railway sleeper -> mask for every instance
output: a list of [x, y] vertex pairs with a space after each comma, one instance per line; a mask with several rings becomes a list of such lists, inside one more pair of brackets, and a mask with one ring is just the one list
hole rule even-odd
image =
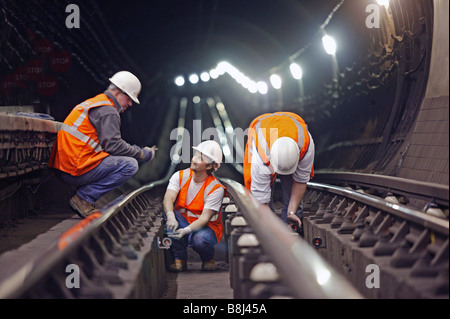
[[[426, 228], [373, 208], [339, 196], [321, 195], [315, 190], [309, 190], [305, 196], [304, 227], [305, 239], [316, 247], [320, 255], [339, 271], [344, 274], [361, 293], [368, 298], [448, 298], [449, 294], [448, 283], [448, 236], [443, 235]], [[367, 285], [366, 281], [371, 273], [367, 271], [369, 266], [379, 268], [379, 285]]]

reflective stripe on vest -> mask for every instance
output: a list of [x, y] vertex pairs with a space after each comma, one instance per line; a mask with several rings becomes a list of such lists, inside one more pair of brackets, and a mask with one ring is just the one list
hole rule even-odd
[[[270, 150], [263, 131], [267, 128], [261, 128], [261, 121], [269, 117], [276, 115], [281, 116], [285, 116], [291, 119], [294, 123], [297, 129], [297, 143], [300, 149], [303, 150], [303, 153], [300, 153], [299, 161], [303, 158], [306, 152], [309, 147], [309, 139], [307, 136], [308, 144], [305, 149], [304, 141], [305, 135], [305, 131], [301, 124], [298, 121], [298, 120], [288, 114], [282, 113], [276, 113], [274, 114], [269, 114], [266, 116], [259, 119], [255, 126], [259, 147], [259, 148], [264, 152], [261, 157], [266, 164], [270, 162], [268, 159], [270, 156]], [[250, 148], [249, 150], [251, 153], [252, 151]], [[272, 128], [269, 129], [272, 130]], [[257, 147], [258, 150], [258, 144]]]
[[[185, 213], [187, 216], [197, 218], [197, 219], [200, 218], [201, 215], [198, 215], [190, 211], [185, 209], [186, 208], [180, 208], [179, 211], [181, 213]], [[210, 218], [210, 221], [216, 221], [218, 219], [219, 215], [218, 213], [216, 214]]]
[[[224, 188], [214, 176], [208, 176], [198, 192], [203, 192], [203, 199], [202, 194], [197, 193], [192, 201], [188, 204], [186, 203], [189, 186], [188, 181], [193, 180], [193, 170], [187, 169], [179, 172], [180, 188], [174, 208], [180, 212], [187, 220], [189, 224], [200, 218], [203, 212], [204, 206], [207, 196], [220, 187]], [[214, 231], [217, 241], [220, 242], [223, 234], [223, 227], [221, 213], [219, 208], [219, 211], [211, 217], [207, 225], [209, 227]]]
[[[270, 146], [275, 141], [270, 139], [282, 136], [276, 136], [279, 132], [274, 131], [270, 132], [271, 129], [269, 123], [263, 123], [263, 121], [269, 122], [271, 121], [270, 117], [274, 117], [272, 122], [276, 124], [276, 116], [280, 117], [284, 115], [284, 119], [289, 119], [292, 123], [288, 125], [293, 131], [294, 127], [298, 130], [296, 135], [292, 130], [291, 134], [285, 135], [285, 132], [283, 136], [288, 136], [292, 138], [297, 138], [297, 143], [300, 149], [299, 161], [303, 159], [309, 148], [309, 134], [307, 128], [307, 126], [301, 117], [294, 113], [288, 112], [277, 112], [273, 113], [265, 113], [253, 119], [249, 127], [248, 135], [248, 139], [246, 144], [243, 167], [244, 171], [243, 171], [245, 187], [249, 190], [251, 190], [251, 167], [254, 160], [252, 156], [259, 156], [264, 164], [271, 170], [271, 183], [272, 185], [276, 178], [276, 174], [269, 160], [270, 150]], [[283, 126], [279, 125], [274, 125], [273, 129]], [[259, 155], [254, 154], [253, 146], [258, 154]], [[266, 136], [271, 140], [266, 140], [265, 136]], [[286, 127], [284, 131], [288, 131]]]
[[91, 170], [100, 164], [103, 159], [110, 155], [101, 148], [96, 129], [89, 120], [89, 114], [91, 109], [105, 106], [116, 108], [112, 101], [108, 98], [106, 94], [100, 94], [81, 103], [74, 107], [61, 126], [54, 143], [50, 157], [47, 166], [55, 168], [74, 176], [79, 176]]
[[[190, 176], [190, 170], [189, 168], [182, 171], [180, 171], [180, 189], [182, 189], [184, 187]], [[204, 194], [204, 201], [206, 201], [207, 197], [211, 191], [216, 185], [221, 184], [216, 180], [214, 180], [210, 182], [205, 189]]]
[[61, 129], [66, 132], [72, 136], [85, 143], [86, 143], [93, 148], [95, 152], [101, 151], [103, 150], [100, 144], [99, 144], [93, 140], [88, 136], [84, 134], [78, 130], [79, 126], [81, 125], [88, 115], [89, 109], [102, 105], [112, 105], [112, 103], [108, 100], [104, 101], [100, 101], [93, 104], [89, 106], [85, 106], [89, 103], [84, 102], [76, 106], [77, 107], [81, 106], [84, 107], [82, 112], [76, 120], [72, 126], [66, 124], [62, 124]]

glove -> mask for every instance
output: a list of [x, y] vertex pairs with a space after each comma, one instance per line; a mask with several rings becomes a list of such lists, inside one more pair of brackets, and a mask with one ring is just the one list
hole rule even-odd
[[186, 228], [181, 228], [177, 230], [175, 234], [172, 236], [171, 237], [175, 239], [180, 239], [186, 235], [190, 234], [193, 231], [188, 227], [184, 227]]
[[150, 162], [154, 157], [158, 148], [155, 146], [151, 147], [151, 148], [146, 146], [142, 149], [143, 153], [143, 158], [141, 159], [145, 162]]
[[178, 228], [178, 223], [173, 212], [171, 211], [170, 211], [166, 213], [167, 218], [166, 223], [166, 227], [168, 231], [173, 232]]

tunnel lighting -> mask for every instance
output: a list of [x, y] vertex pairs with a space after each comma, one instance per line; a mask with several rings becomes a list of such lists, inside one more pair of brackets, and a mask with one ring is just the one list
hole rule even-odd
[[260, 94], [266, 94], [268, 91], [268, 87], [266, 83], [267, 82], [262, 81], [259, 81], [255, 84], [257, 85], [257, 89]]
[[327, 54], [332, 55], [334, 55], [336, 52], [336, 48], [337, 46], [335, 41], [331, 36], [327, 35], [326, 35], [322, 37], [322, 42], [325, 50]]
[[378, 5], [382, 6], [380, 5], [382, 5], [386, 7], [387, 9], [389, 6], [389, 0], [377, 0]]
[[282, 82], [281, 77], [276, 74], [272, 74], [270, 77], [270, 81], [272, 85], [275, 89], [280, 89], [282, 84]]
[[191, 74], [189, 77], [189, 81], [193, 84], [197, 84], [199, 80], [199, 78], [197, 74]]
[[219, 76], [219, 71], [218, 73], [217, 69], [213, 69], [211, 70], [210, 70], [209, 74], [212, 79], [217, 79]]
[[185, 83], [184, 77], [182, 76], [177, 76], [175, 79], [175, 84], [178, 86], [183, 86]]
[[246, 76], [243, 76], [241, 80], [241, 82], [239, 82], [244, 88], [248, 89], [253, 85], [257, 86], [256, 85], [256, 83], [254, 83], [251, 79]]
[[256, 93], [258, 91], [257, 88], [256, 82], [253, 81], [249, 79], [244, 83], [244, 88], [247, 88], [250, 93]]
[[240, 72], [238, 73], [237, 73], [234, 79], [245, 88], [249, 80], [249, 78], [244, 75], [244, 74]]
[[296, 63], [292, 63], [290, 66], [290, 70], [293, 77], [298, 80], [301, 79], [303, 74], [302, 71], [301, 67]]
[[200, 77], [203, 82], [208, 82], [210, 80], [210, 76], [208, 72], [205, 72], [201, 73]]
[[224, 61], [222, 61], [217, 65], [216, 70], [217, 70], [219, 75], [222, 75], [229, 70], [231, 66], [228, 62]]
[[199, 96], [194, 96], [193, 99], [193, 103], [197, 104], [200, 103], [201, 99]]
[[254, 93], [258, 92], [257, 83], [251, 80], [249, 80], [247, 84], [248, 84], [248, 87], [247, 88], [250, 93]]

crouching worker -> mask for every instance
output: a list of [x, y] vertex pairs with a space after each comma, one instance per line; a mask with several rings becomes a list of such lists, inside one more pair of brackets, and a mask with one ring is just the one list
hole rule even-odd
[[214, 259], [214, 247], [221, 239], [223, 231], [222, 219], [220, 211], [224, 194], [224, 188], [212, 174], [219, 168], [222, 161], [222, 151], [218, 143], [214, 141], [204, 141], [194, 148], [194, 152], [190, 168], [174, 173], [169, 182], [163, 201], [165, 222], [168, 233], [173, 240], [171, 248], [175, 263], [169, 266], [170, 271], [179, 272], [187, 269], [187, 246], [192, 247], [199, 255], [202, 261], [202, 270], [209, 271], [217, 269]]
[[150, 162], [155, 156], [157, 146], [143, 148], [129, 144], [121, 138], [120, 123], [121, 123], [120, 114], [132, 107], [133, 102], [139, 104], [138, 95], [141, 90], [141, 84], [138, 78], [128, 71], [120, 71], [110, 78], [110, 84], [106, 91], [75, 106], [63, 123], [55, 141], [49, 161], [48, 166], [55, 169], [57, 174], [63, 182], [77, 187], [76, 193], [69, 201], [70, 206], [80, 217], [84, 218], [96, 211], [95, 203], [101, 196], [125, 183], [129, 179], [135, 175], [138, 169], [138, 162]]

